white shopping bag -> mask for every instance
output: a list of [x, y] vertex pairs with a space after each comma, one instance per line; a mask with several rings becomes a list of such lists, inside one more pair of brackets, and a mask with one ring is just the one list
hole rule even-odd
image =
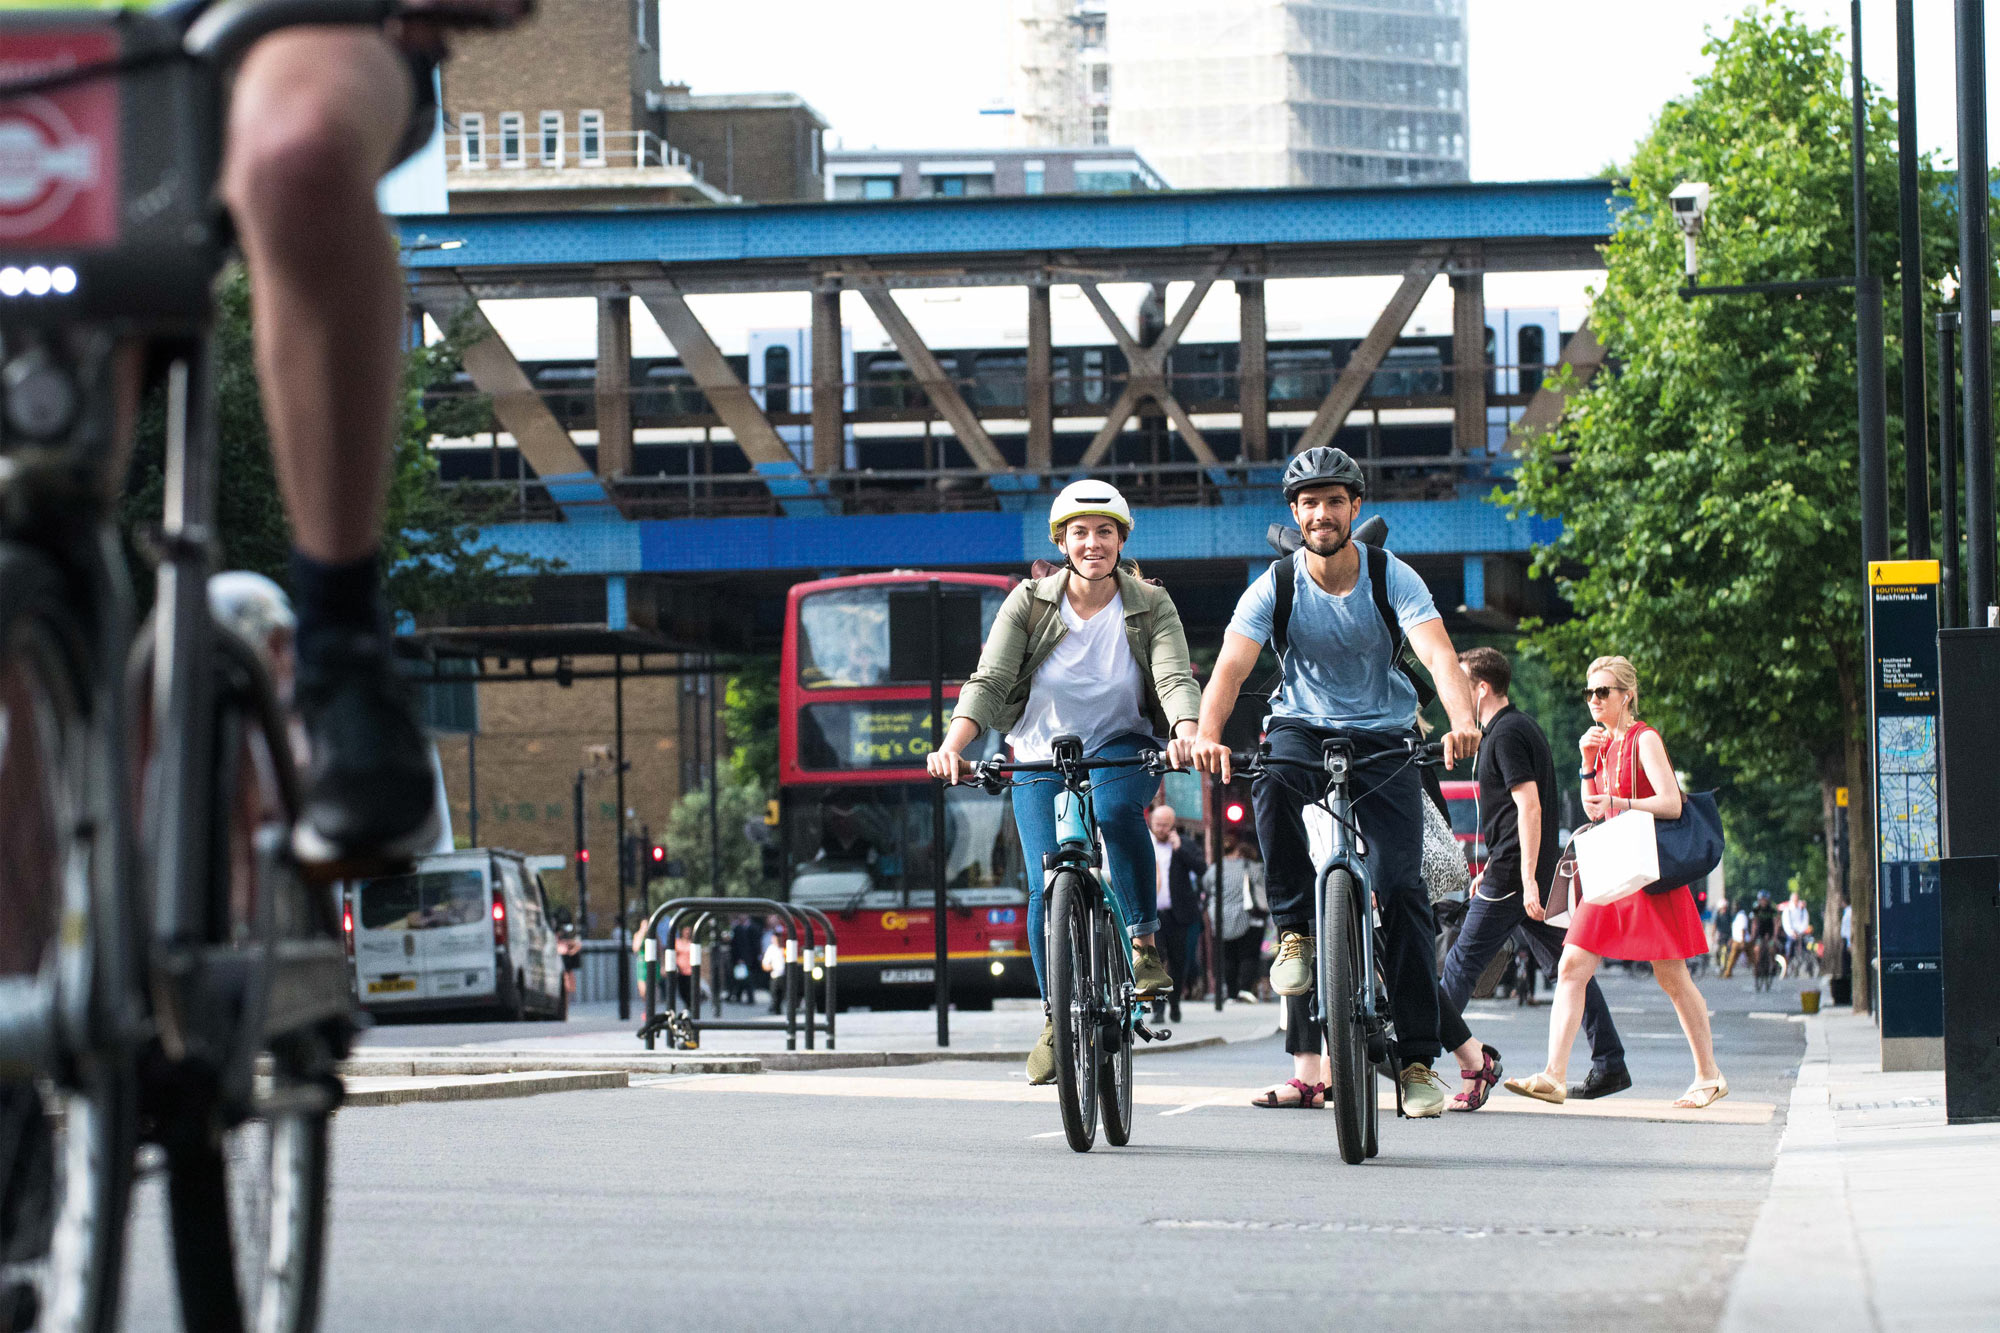
[[1658, 881], [1660, 874], [1654, 816], [1644, 811], [1627, 810], [1593, 828], [1579, 831], [1572, 840], [1584, 901], [1594, 905], [1609, 905], [1641, 891], [1647, 886]]

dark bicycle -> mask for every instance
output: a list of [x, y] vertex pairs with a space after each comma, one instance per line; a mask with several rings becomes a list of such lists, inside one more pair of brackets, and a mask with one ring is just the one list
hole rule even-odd
[[[0, 10], [8, 81], [0, 84], [12, 172], [30, 171], [67, 221], [58, 233], [13, 210], [0, 237], [0, 846], [0, 1327], [101, 1331], [115, 1326], [138, 1145], [161, 1148], [182, 1323], [197, 1330], [310, 1330], [317, 1321], [325, 1244], [328, 1121], [343, 1092], [335, 1070], [354, 1032], [347, 960], [329, 886], [307, 882], [289, 851], [299, 795], [288, 729], [261, 650], [211, 619], [207, 590], [218, 531], [212, 287], [229, 254], [229, 229], [215, 195], [226, 71], [258, 38], [289, 24], [381, 25], [403, 12], [394, 0], [222, 0], [192, 20], [138, 11]], [[140, 628], [117, 521], [134, 407], [149, 365], [165, 383], [165, 519], [148, 543], [158, 562], [154, 610]], [[433, 12], [448, 25], [481, 16]]]
[[1767, 936], [1759, 936], [1753, 942], [1753, 990], [1758, 992], [1770, 990], [1781, 971], [1781, 961], [1774, 938]]
[[1132, 767], [1156, 778], [1169, 767], [1160, 752], [1149, 750], [1129, 758], [1087, 758], [1078, 737], [1065, 735], [1053, 739], [1051, 760], [1020, 762], [989, 760], [973, 765], [973, 780], [995, 795], [1016, 783], [1005, 780], [1016, 774], [1056, 774], [1063, 782], [1055, 806], [1058, 846], [1041, 867], [1047, 884], [1045, 959], [1055, 1046], [1058, 1098], [1067, 1142], [1076, 1152], [1088, 1152], [1094, 1144], [1100, 1107], [1107, 1141], [1121, 1147], [1129, 1141], [1133, 1123], [1132, 1054], [1134, 1035], [1148, 1041], [1170, 1037], [1170, 1030], [1152, 1031], [1144, 1024], [1132, 970], [1130, 935], [1113, 897], [1104, 887], [1090, 771]]
[[1396, 1037], [1379, 960], [1387, 955], [1379, 914], [1375, 907], [1366, 843], [1354, 821], [1349, 788], [1358, 768], [1389, 762], [1443, 768], [1442, 746], [1407, 739], [1401, 747], [1358, 756], [1353, 738], [1337, 734], [1325, 740], [1318, 765], [1274, 756], [1265, 748], [1230, 755], [1231, 771], [1258, 780], [1283, 780], [1282, 769], [1318, 777], [1321, 794], [1313, 802], [1332, 816], [1332, 836], [1315, 878], [1316, 1004], [1310, 1018], [1321, 1027], [1331, 1066], [1332, 1083], [1326, 1103], [1333, 1109], [1340, 1155], [1347, 1164], [1359, 1164], [1379, 1152], [1379, 1108], [1374, 1076], [1378, 1070], [1396, 1089], [1398, 1115], [1402, 1114], [1401, 1091], [1391, 1060]]

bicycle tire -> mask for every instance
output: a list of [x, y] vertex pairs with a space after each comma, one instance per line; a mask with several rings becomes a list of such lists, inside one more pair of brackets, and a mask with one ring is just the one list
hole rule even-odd
[[1328, 877], [1325, 911], [1326, 938], [1320, 942], [1321, 1008], [1326, 1046], [1330, 1056], [1332, 1085], [1327, 1102], [1333, 1110], [1339, 1151], [1343, 1161], [1352, 1166], [1366, 1160], [1365, 1103], [1372, 1095], [1373, 1070], [1368, 1060], [1365, 1037], [1354, 1012], [1362, 954], [1359, 931], [1368, 928], [1355, 881], [1347, 871], [1336, 869]]
[[[0, 742], [0, 807], [8, 811], [9, 839], [0, 867], [0, 970], [15, 977], [37, 974], [55, 959], [63, 898], [81, 886], [68, 878], [102, 861], [81, 835], [93, 793], [110, 778], [94, 774], [90, 636], [66, 579], [48, 555], [19, 545], [0, 545], [0, 704], [10, 721]], [[0, 1154], [0, 1263], [7, 1271], [2, 1298], [40, 1312], [39, 1329], [96, 1333], [116, 1327], [136, 1152], [136, 1062], [113, 1049], [77, 1055], [71, 1075], [58, 1082], [15, 1081], [6, 1085], [16, 1132]], [[96, 909], [86, 914], [85, 956], [94, 960], [79, 974], [96, 986], [105, 975]]]
[[[306, 1029], [270, 1039], [272, 1112], [226, 1124], [215, 1107], [194, 1126], [180, 1126], [168, 1141], [167, 1201], [179, 1298], [185, 1327], [229, 1333], [311, 1333], [318, 1321], [326, 1242], [329, 1120], [339, 1089], [333, 1073], [341, 1040], [322, 1030]], [[219, 628], [216, 722], [216, 829], [210, 865], [217, 868], [209, 918], [214, 943], [255, 936], [248, 919], [266, 893], [277, 895], [269, 906], [285, 938], [322, 936], [330, 924], [310, 888], [284, 868], [244, 854], [248, 830], [231, 826], [229, 815], [240, 810], [238, 780], [262, 776], [260, 817], [269, 814], [288, 827], [298, 786], [266, 676], [252, 649]], [[246, 868], [254, 879], [248, 887], [236, 881]]]
[[1123, 998], [1123, 980], [1127, 973], [1122, 956], [1125, 946], [1115, 919], [1101, 908], [1094, 915], [1098, 984], [1097, 991], [1105, 1018], [1099, 1028], [1101, 1052], [1098, 1085], [1100, 1109], [1105, 1139], [1112, 1147], [1128, 1145], [1133, 1126], [1132, 1023], [1130, 1011]]
[[1088, 1152], [1094, 1144], [1097, 1126], [1097, 1020], [1094, 1016], [1090, 916], [1095, 890], [1076, 869], [1067, 869], [1057, 872], [1049, 892], [1049, 943], [1047, 963], [1051, 1012], [1053, 1018], [1058, 1098], [1066, 1139], [1074, 1152]]

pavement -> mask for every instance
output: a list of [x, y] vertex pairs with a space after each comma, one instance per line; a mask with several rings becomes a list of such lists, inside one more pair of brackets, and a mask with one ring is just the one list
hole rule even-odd
[[1942, 1072], [1881, 1073], [1877, 1031], [1867, 1016], [1838, 1012], [1804, 1020], [1807, 1044], [1775, 1163], [1771, 1192], [1752, 1232], [1740, 1277], [1725, 1308], [1722, 1333], [1768, 1333], [1773, 1328], [1810, 1327], [1818, 1333], [1865, 1333], [1995, 1329], [2000, 1321], [2000, 1124], [1947, 1126]]

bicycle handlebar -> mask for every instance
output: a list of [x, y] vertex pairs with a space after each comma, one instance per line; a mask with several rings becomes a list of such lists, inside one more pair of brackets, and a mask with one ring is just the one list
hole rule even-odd
[[[1356, 766], [1397, 758], [1414, 761], [1421, 767], [1444, 767], [1443, 747], [1441, 742], [1418, 742], [1407, 739], [1401, 749], [1386, 749], [1370, 754], [1353, 756], [1351, 762]], [[1278, 766], [1316, 772], [1324, 771], [1325, 761], [1297, 759], [1269, 754], [1261, 749], [1253, 751], [1231, 751], [1230, 766], [1234, 773], [1255, 775], [1258, 770]]]

